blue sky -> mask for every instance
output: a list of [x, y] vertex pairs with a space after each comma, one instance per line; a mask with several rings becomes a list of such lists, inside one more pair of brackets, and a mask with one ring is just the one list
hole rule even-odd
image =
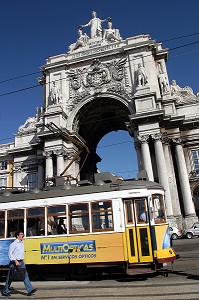
[[[122, 39], [141, 34], [150, 34], [151, 38], [163, 43], [163, 48], [170, 48], [167, 66], [169, 81], [175, 79], [180, 87], [190, 86], [196, 95], [199, 90], [199, 1], [195, 0], [186, 1], [174, 0], [168, 0], [160, 4], [159, 0], [150, 1], [146, 0], [138, 1], [126, 0], [122, 1], [110, 0], [76, 0], [72, 1], [62, 0], [0, 0], [0, 34], [1, 40], [0, 55], [1, 59], [0, 66], [0, 99], [1, 103], [0, 118], [0, 144], [13, 141], [13, 134], [17, 132], [18, 127], [25, 122], [28, 116], [33, 116], [36, 112], [36, 107], [42, 106], [42, 88], [38, 87], [36, 78], [40, 76], [39, 67], [44, 65], [47, 57], [67, 52], [68, 46], [77, 40], [77, 29], [78, 25], [87, 23], [91, 18], [91, 13], [94, 9], [101, 19], [111, 16], [114, 28], [119, 28]], [[103, 160], [98, 166], [101, 171], [110, 171], [127, 178], [136, 177], [137, 171], [137, 163], [132, 138], [125, 132], [114, 132], [103, 138], [100, 142], [98, 148], [98, 154]], [[28, 76], [25, 74], [33, 74]]]

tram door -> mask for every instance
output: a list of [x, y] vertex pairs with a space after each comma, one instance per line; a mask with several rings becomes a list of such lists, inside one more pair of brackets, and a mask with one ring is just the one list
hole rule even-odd
[[124, 200], [125, 217], [126, 233], [127, 245], [128, 259], [129, 263], [139, 263], [152, 262], [153, 258], [151, 238], [148, 214], [147, 198], [136, 198], [134, 199], [128, 199]]

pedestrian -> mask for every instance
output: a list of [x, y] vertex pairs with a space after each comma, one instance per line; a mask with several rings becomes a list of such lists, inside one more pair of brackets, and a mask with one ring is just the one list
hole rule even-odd
[[[8, 255], [10, 260], [9, 268], [7, 276], [5, 285], [2, 291], [1, 292], [2, 296], [7, 296], [7, 297], [11, 296], [10, 292], [10, 288], [12, 281], [12, 270], [14, 267], [23, 268], [27, 268], [25, 267], [24, 258], [24, 251], [23, 232], [21, 231], [17, 231], [15, 235], [16, 237], [15, 241], [10, 244]], [[25, 287], [27, 291], [27, 295], [29, 296], [33, 295], [36, 291], [38, 289], [34, 289], [29, 279], [28, 275], [27, 270], [26, 270], [24, 282]]]

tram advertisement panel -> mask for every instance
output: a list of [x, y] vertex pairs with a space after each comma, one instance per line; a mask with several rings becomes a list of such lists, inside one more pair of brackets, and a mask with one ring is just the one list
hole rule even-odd
[[0, 240], [0, 254], [1, 252], [0, 259], [0, 266], [7, 266], [10, 262], [10, 258], [9, 260], [8, 253], [10, 244], [15, 240], [13, 239], [10, 239], [6, 240]]
[[84, 236], [63, 237], [39, 238], [29, 239], [25, 239], [25, 260], [27, 264], [52, 264], [75, 263], [88, 263], [101, 262], [120, 261], [124, 261], [124, 257], [123, 238], [122, 233], [115, 233], [111, 234], [104, 234]]

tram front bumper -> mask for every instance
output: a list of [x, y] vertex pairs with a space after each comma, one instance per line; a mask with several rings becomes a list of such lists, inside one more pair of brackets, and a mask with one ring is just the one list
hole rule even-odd
[[169, 249], [163, 249], [154, 251], [154, 255], [155, 259], [159, 262], [157, 263], [173, 262], [177, 259], [177, 256], [175, 252], [172, 248], [167, 248]]

